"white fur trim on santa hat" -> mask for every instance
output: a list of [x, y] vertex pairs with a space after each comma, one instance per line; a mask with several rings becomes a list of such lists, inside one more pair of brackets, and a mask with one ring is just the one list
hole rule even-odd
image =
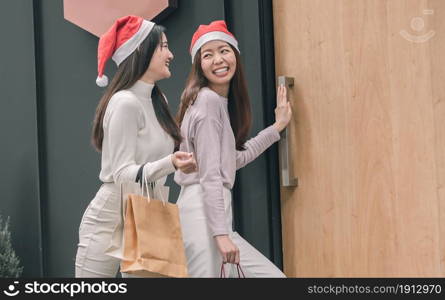
[[226, 42], [230, 44], [240, 53], [237, 40], [233, 37], [223, 32], [219, 31], [212, 31], [201, 36], [195, 43], [191, 51], [192, 61], [193, 64], [194, 58], [199, 49], [206, 43], [210, 41], [217, 40], [221, 40]]
[[117, 49], [112, 57], [113, 61], [119, 66], [127, 57], [135, 51], [137, 47], [141, 44], [151, 31], [155, 24], [155, 23], [145, 20], [143, 20], [141, 26], [136, 34], [128, 40]]

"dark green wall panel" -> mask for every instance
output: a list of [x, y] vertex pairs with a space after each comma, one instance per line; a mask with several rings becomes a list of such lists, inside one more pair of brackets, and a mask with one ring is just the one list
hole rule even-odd
[[38, 142], [37, 113], [36, 81], [34, 47], [33, 2], [28, 0], [5, 0], [0, 2], [0, 35], [2, 39], [0, 50], [0, 138], [1, 142], [0, 153], [0, 193], [1, 197], [0, 206], [0, 213], [3, 218], [10, 217], [10, 226], [13, 242], [13, 246], [24, 267], [23, 277], [37, 277], [42, 275], [40, 225]]

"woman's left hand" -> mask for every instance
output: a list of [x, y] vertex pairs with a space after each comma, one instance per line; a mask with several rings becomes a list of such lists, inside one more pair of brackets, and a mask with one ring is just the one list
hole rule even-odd
[[172, 158], [172, 162], [174, 165], [176, 169], [178, 169], [184, 173], [189, 174], [197, 171], [197, 164], [195, 159], [193, 153], [191, 153], [177, 151], [177, 152], [173, 153]]
[[287, 126], [290, 121], [292, 117], [292, 111], [290, 105], [290, 104], [287, 100], [287, 90], [285, 86], [281, 84], [278, 88], [277, 95], [277, 106], [275, 110], [275, 117], [276, 121], [273, 125], [280, 133]]

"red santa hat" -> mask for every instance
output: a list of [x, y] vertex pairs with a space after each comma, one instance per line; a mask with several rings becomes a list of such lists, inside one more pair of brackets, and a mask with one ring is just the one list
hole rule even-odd
[[104, 87], [108, 85], [108, 79], [104, 72], [105, 66], [110, 56], [118, 66], [122, 62], [131, 54], [136, 50], [138, 46], [142, 43], [151, 31], [155, 24], [140, 17], [136, 16], [126, 16], [116, 20], [109, 30], [100, 37], [98, 48], [98, 76], [95, 83], [99, 86]]
[[208, 25], [200, 25], [196, 32], [194, 34], [192, 38], [190, 49], [190, 53], [192, 58], [193, 63], [196, 54], [201, 47], [206, 43], [210, 41], [217, 40], [225, 41], [231, 45], [239, 52], [238, 43], [236, 39], [232, 33], [228, 31], [225, 21], [221, 20], [216, 20], [218, 21], [214, 21]]

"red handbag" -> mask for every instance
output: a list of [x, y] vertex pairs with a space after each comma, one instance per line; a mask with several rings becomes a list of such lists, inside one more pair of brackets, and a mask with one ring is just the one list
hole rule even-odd
[[[240, 265], [241, 264], [236, 264], [237, 271], [238, 275], [238, 278], [246, 278], [244, 273]], [[224, 265], [226, 264], [222, 263], [221, 265], [220, 278], [227, 278], [226, 275]]]

